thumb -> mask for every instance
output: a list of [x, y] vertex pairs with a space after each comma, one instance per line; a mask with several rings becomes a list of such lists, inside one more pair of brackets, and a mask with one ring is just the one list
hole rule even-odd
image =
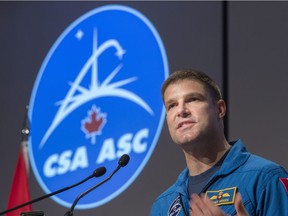
[[237, 216], [249, 216], [249, 215], [246, 210], [242, 202], [242, 197], [240, 193], [238, 192], [236, 195], [234, 206], [236, 210], [237, 214]]

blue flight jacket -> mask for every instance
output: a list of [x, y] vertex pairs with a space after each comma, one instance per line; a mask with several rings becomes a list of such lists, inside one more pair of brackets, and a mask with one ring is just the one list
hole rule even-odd
[[[209, 180], [201, 193], [204, 193], [228, 215], [236, 215], [236, 211], [234, 207], [234, 200], [236, 192], [240, 192], [242, 196], [242, 201], [246, 209], [250, 216], [288, 216], [288, 198], [287, 183], [285, 188], [284, 182], [288, 180], [288, 173], [283, 167], [273, 162], [252, 154], [247, 151], [241, 140], [230, 143], [232, 146], [221, 167]], [[151, 210], [150, 216], [189, 216], [189, 210], [188, 179], [189, 173], [187, 167], [179, 176], [176, 182], [156, 199]]]

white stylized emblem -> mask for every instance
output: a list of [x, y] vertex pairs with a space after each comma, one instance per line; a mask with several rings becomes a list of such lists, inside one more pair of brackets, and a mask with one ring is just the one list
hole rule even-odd
[[[118, 41], [113, 39], [108, 40], [102, 44], [98, 48], [97, 43], [97, 31], [94, 31], [93, 44], [92, 54], [82, 68], [78, 76], [73, 83], [70, 83], [71, 87], [63, 101], [56, 102], [60, 107], [50, 126], [46, 132], [40, 144], [40, 148], [42, 148], [49, 137], [55, 129], [61, 122], [66, 117], [78, 107], [84, 103], [93, 99], [101, 97], [110, 96], [115, 96], [125, 98], [137, 104], [143, 108], [149, 113], [153, 116], [153, 112], [147, 103], [134, 93], [129, 91], [122, 88], [121, 87], [131, 82], [135, 81], [138, 77], [133, 77], [117, 82], [111, 83], [112, 79], [116, 76], [123, 66], [122, 64], [119, 64], [111, 73], [102, 83], [98, 83], [98, 59], [105, 50], [112, 48], [116, 49], [115, 55], [121, 60], [126, 51], [123, 49]], [[91, 83], [89, 89], [81, 86], [81, 82], [84, 76], [88, 73], [92, 67], [91, 79]], [[83, 32], [78, 30], [76, 37], [79, 38], [83, 38]]]

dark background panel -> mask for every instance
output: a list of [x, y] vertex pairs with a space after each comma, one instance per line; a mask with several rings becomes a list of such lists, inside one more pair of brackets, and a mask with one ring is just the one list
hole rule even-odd
[[[20, 147], [21, 129], [25, 114], [25, 108], [29, 101], [33, 85], [43, 60], [58, 37], [72, 22], [85, 13], [97, 7], [109, 4], [106, 2], [0, 2], [0, 26], [1, 30], [0, 37], [0, 100], [2, 104], [0, 108], [1, 117], [0, 126], [0, 142], [2, 149], [2, 154], [0, 161], [2, 173], [0, 180], [0, 210], [6, 208], [12, 177]], [[144, 14], [153, 24], [158, 31], [163, 41], [168, 57], [170, 71], [183, 68], [196, 68], [207, 72], [222, 86], [222, 2], [161, 2], [116, 2], [114, 3], [130, 6]], [[143, 171], [129, 188], [110, 202], [95, 209], [76, 211], [75, 215], [131, 215], [145, 216], [149, 214], [152, 203], [157, 196], [175, 181], [179, 173], [186, 165], [180, 149], [171, 142], [167, 128], [165, 123], [161, 136], [152, 156]], [[33, 205], [34, 209], [43, 210], [48, 216], [55, 215], [64, 215], [67, 209], [59, 205], [50, 198]], [[31, 170], [29, 179], [32, 199], [44, 195]]]
[[288, 2], [229, 2], [228, 12], [229, 46], [229, 80], [228, 84], [229, 104], [228, 108], [229, 114], [229, 135], [231, 139], [241, 138], [252, 152], [279, 163], [288, 169], [287, 145], [288, 99], [287, 93], [288, 89], [288, 16], [287, 12], [288, 8]]

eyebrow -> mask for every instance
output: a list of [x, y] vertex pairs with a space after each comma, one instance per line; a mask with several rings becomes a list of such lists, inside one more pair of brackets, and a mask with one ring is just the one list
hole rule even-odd
[[[184, 98], [196, 97], [200, 97], [198, 98], [203, 99], [207, 98], [204, 94], [196, 92], [193, 92], [183, 95]], [[174, 98], [170, 99], [166, 101], [164, 101], [164, 104], [165, 106], [174, 102], [174, 101], [178, 101]]]
[[184, 96], [187, 97], [195, 97], [206, 98], [208, 97], [204, 95], [204, 94], [196, 92], [191, 92], [193, 93], [190, 93]]

